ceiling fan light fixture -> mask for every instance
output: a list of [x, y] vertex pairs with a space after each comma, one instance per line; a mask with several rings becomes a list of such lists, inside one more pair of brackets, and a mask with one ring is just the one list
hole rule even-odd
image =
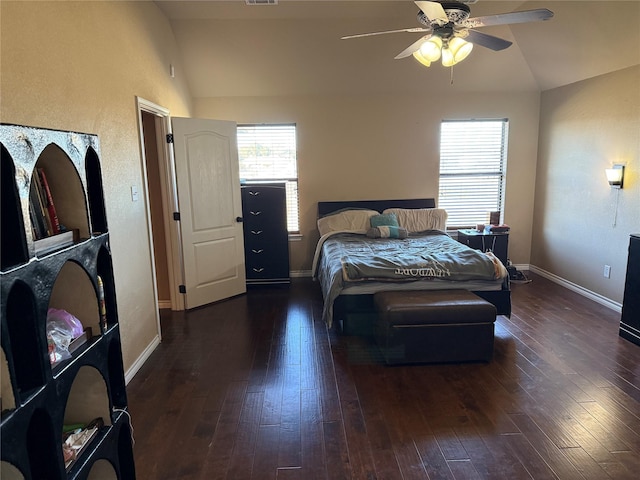
[[457, 62], [454, 57], [454, 55], [451, 49], [447, 47], [442, 49], [442, 65], [446, 67], [450, 67], [454, 66]]
[[442, 45], [443, 43], [441, 38], [437, 36], [432, 36], [431, 38], [422, 44], [419, 50], [420, 54], [431, 62], [436, 61], [440, 58], [441, 54]]
[[417, 51], [412, 54], [415, 59], [420, 63], [428, 68], [431, 64], [431, 60], [427, 59], [421, 52], [419, 48]]
[[465, 59], [471, 52], [473, 48], [473, 44], [459, 37], [455, 37], [449, 40], [449, 49], [452, 53], [454, 61], [454, 64], [459, 62]]

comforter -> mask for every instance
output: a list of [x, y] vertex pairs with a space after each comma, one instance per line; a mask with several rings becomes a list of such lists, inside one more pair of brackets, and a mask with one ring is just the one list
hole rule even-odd
[[404, 239], [393, 239], [389, 238], [373, 239], [361, 234], [333, 232], [322, 237], [318, 243], [314, 257], [313, 276], [320, 281], [324, 298], [323, 320], [331, 327], [333, 302], [346, 286], [359, 282], [424, 282], [424, 289], [451, 288], [451, 282], [462, 282], [459, 288], [464, 288], [464, 281], [501, 281], [507, 274], [505, 267], [491, 252], [480, 252], [458, 242], [448, 236], [445, 232], [432, 230], [411, 235]]

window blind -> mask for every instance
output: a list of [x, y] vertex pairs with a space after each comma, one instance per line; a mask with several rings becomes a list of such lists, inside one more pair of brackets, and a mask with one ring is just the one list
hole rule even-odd
[[468, 227], [487, 222], [489, 211], [503, 211], [504, 182], [506, 163], [506, 145], [508, 121], [504, 119], [492, 120], [443, 121], [441, 125], [439, 196], [438, 206], [447, 210], [448, 214], [447, 226], [455, 228]]
[[239, 125], [237, 130], [240, 179], [255, 182], [286, 182], [287, 209], [287, 226], [289, 232], [299, 232], [298, 186], [296, 136], [296, 127], [293, 123], [284, 125]]

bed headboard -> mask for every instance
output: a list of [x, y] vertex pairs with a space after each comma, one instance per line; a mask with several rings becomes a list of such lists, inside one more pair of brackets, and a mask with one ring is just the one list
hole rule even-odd
[[368, 200], [346, 201], [338, 201], [318, 202], [318, 218], [322, 217], [342, 209], [349, 208], [369, 209], [381, 212], [386, 209], [391, 208], [436, 208], [435, 199], [431, 198], [425, 198], [421, 199], [409, 199], [387, 200]]

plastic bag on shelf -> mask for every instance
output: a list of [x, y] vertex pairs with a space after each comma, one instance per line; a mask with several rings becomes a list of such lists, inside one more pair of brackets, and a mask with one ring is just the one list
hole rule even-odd
[[52, 308], [49, 308], [47, 314], [46, 330], [50, 362], [53, 364], [71, 357], [69, 350], [69, 345], [73, 339], [83, 334], [83, 327], [81, 322], [75, 317], [64, 310]]

